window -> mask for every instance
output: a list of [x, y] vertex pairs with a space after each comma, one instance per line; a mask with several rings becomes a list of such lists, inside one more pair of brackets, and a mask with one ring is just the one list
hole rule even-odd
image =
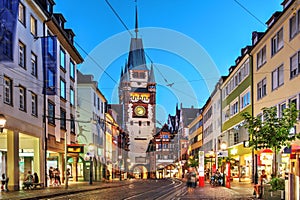
[[37, 77], [37, 57], [33, 52], [31, 55], [31, 74], [36, 77]]
[[276, 69], [272, 72], [272, 90], [276, 89], [277, 88], [282, 85], [283, 85], [284, 81], [284, 69], [282, 64], [281, 66]]
[[27, 110], [26, 109], [26, 89], [24, 87], [20, 86], [19, 87], [19, 109], [23, 111]]
[[70, 77], [73, 79], [75, 79], [75, 65], [73, 61], [70, 61], [70, 65], [69, 63], [70, 67]]
[[48, 81], [47, 86], [48, 88], [46, 89], [53, 90], [55, 87], [55, 73], [50, 69], [48, 69], [47, 72], [47, 81]]
[[297, 98], [292, 98], [294, 99], [290, 99], [289, 102], [291, 104], [295, 104], [296, 109], [298, 109], [297, 104]]
[[50, 0], [46, 0], [46, 4], [47, 8], [46, 6], [47, 12], [52, 13], [52, 4], [48, 1]]
[[239, 136], [238, 132], [235, 132], [234, 135], [234, 144], [237, 144], [239, 141]]
[[36, 116], [37, 116], [37, 103], [38, 105], [37, 99], [37, 95], [36, 94], [32, 92], [31, 95], [31, 115]]
[[104, 112], [104, 104], [105, 103], [101, 102], [101, 114], [105, 113]]
[[97, 109], [100, 110], [100, 99], [101, 98], [97, 97]]
[[272, 55], [272, 56], [278, 52], [284, 45], [283, 36], [283, 28], [281, 28], [271, 40], [272, 52], [271, 51]]
[[37, 36], [37, 21], [32, 15], [30, 18], [30, 29], [31, 33], [33, 36]]
[[48, 123], [54, 125], [55, 125], [55, 107], [54, 103], [53, 103], [49, 101], [48, 102]]
[[2, 56], [7, 58], [8, 59], [12, 61], [13, 55], [12, 50], [13, 40], [12, 33], [8, 30], [6, 30], [2, 35], [2, 40], [0, 44], [0, 54], [2, 59]]
[[27, 66], [25, 66], [26, 50], [26, 46], [21, 42], [19, 42], [19, 65], [24, 68]]
[[140, 72], [139, 74], [139, 78], [144, 79], [145, 79], [146, 75], [145, 77], [145, 72]]
[[19, 3], [18, 14], [18, 19], [24, 26], [25, 24], [25, 6], [21, 3]]
[[138, 78], [138, 72], [133, 72], [133, 78]]
[[96, 93], [94, 91], [93, 96], [93, 102], [95, 108], [96, 106]]
[[289, 27], [290, 34], [289, 32], [290, 39], [292, 39], [296, 36], [299, 31], [299, 27], [300, 29], [299, 25], [300, 21], [299, 23], [300, 16], [299, 13], [300, 13], [300, 9], [297, 14], [290, 18]]
[[66, 130], [66, 111], [62, 108], [60, 108], [60, 128], [64, 130]]
[[266, 78], [264, 78], [264, 79], [260, 81], [257, 85], [257, 98], [258, 100], [264, 97], [265, 95], [266, 97]]
[[278, 115], [280, 119], [283, 115], [283, 112], [286, 108], [286, 103], [283, 103], [279, 105], [279, 107], [278, 112], [279, 110]]
[[61, 48], [60, 53], [60, 64], [61, 68], [66, 69], [65, 67], [66, 63], [66, 54], [65, 53]]
[[237, 113], [238, 111], [238, 101], [234, 103], [231, 107], [231, 115], [233, 115]]
[[60, 97], [64, 99], [66, 99], [66, 82], [65, 81], [61, 79], [60, 82]]
[[12, 80], [9, 78], [5, 76], [4, 77], [4, 103], [11, 105], [13, 104], [12, 94], [13, 90], [12, 85]]
[[70, 118], [70, 131], [71, 133], [75, 133], [75, 120], [73, 115], [71, 113]]
[[75, 102], [75, 97], [73, 88], [70, 88], [70, 102], [71, 106], [74, 106]]
[[257, 69], [259, 69], [262, 65], [266, 63], [266, 46], [265, 46], [258, 52], [257, 57]]
[[300, 52], [297, 53], [290, 58], [290, 77], [291, 79], [298, 75], [299, 74], [300, 60]]
[[250, 96], [250, 91], [249, 91], [241, 97], [241, 109], [242, 109], [249, 105], [251, 101]]

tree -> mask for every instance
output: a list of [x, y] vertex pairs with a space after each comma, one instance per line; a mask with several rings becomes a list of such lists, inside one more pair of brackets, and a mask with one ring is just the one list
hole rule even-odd
[[299, 115], [299, 110], [297, 110], [295, 104], [290, 104], [289, 107], [283, 110], [282, 116], [277, 116], [277, 107], [263, 108], [262, 111], [262, 116], [255, 117], [246, 112], [242, 114], [245, 120], [245, 126], [248, 130], [250, 137], [249, 145], [256, 150], [261, 149], [267, 148], [271, 148], [274, 154], [273, 167], [272, 171], [274, 176], [277, 176], [277, 166], [276, 155], [282, 148], [287, 146], [290, 147], [292, 141], [296, 140], [297, 138], [300, 139], [300, 133], [291, 134], [291, 131], [297, 123], [297, 119]]
[[193, 156], [191, 156], [188, 161], [188, 166], [191, 167], [198, 167], [199, 164], [198, 159], [195, 155], [195, 157]]

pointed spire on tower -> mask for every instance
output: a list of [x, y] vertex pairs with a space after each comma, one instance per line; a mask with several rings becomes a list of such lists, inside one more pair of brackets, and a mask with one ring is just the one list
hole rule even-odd
[[151, 66], [149, 74], [149, 81], [147, 82], [151, 83], [155, 83], [155, 79], [154, 72], [153, 64], [151, 61]]
[[121, 66], [121, 70], [120, 79], [122, 79], [123, 75], [123, 66]]
[[138, 14], [137, 5], [137, 1], [135, 1], [136, 3], [136, 16], [135, 27], [136, 39], [138, 36]]

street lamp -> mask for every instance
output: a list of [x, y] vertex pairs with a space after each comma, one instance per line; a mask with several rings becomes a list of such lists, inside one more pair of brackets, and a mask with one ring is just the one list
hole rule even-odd
[[122, 180], [122, 176], [121, 167], [122, 155], [120, 155], [118, 156], [119, 162], [119, 172], [120, 176], [119, 180], [121, 181]]
[[[224, 141], [223, 141], [220, 146], [221, 150], [223, 151], [227, 149], [227, 143]], [[225, 168], [223, 166], [222, 164], [222, 166], [223, 170], [222, 168], [223, 180], [223, 186], [225, 186], [225, 173], [224, 175]], [[230, 178], [229, 179], [230, 181]]]
[[214, 156], [214, 152], [212, 149], [210, 152], [209, 150], [210, 164], [210, 171], [212, 177], [212, 159]]
[[0, 133], [2, 133], [5, 126], [7, 120], [6, 119], [4, 115], [2, 114], [0, 114]]
[[[256, 137], [254, 137], [256, 138], [252, 137], [252, 140], [256, 140], [254, 141], [255, 143], [255, 151], [256, 151], [254, 155], [255, 157], [255, 169], [254, 180], [254, 184], [257, 185], [258, 183], [258, 165], [257, 150], [257, 144]], [[254, 132], [256, 132], [256, 135], [260, 130], [260, 128], [258, 127], [254, 127]]]
[[89, 184], [92, 185], [93, 181], [93, 159], [95, 152], [95, 148], [94, 144], [89, 144], [88, 149], [88, 153], [90, 165], [89, 181]]
[[220, 148], [221, 146], [221, 150], [226, 150], [227, 146], [226, 142], [222, 141], [224, 142], [222, 142]]

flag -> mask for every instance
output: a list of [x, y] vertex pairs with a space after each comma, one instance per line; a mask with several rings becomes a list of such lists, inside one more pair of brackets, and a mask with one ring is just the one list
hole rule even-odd
[[19, 0], [1, 0], [0, 3], [0, 61], [13, 61], [13, 50], [14, 44], [13, 46], [16, 36], [16, 26], [18, 14]]
[[45, 87], [43, 92], [46, 92], [47, 95], [56, 95], [57, 85], [56, 87], [57, 65], [57, 40], [56, 36], [47, 36], [42, 38], [42, 45], [43, 63], [44, 75]]

